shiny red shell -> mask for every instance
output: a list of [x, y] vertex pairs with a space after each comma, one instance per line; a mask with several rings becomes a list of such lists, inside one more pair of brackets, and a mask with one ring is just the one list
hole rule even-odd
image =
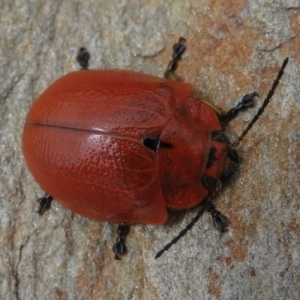
[[[225, 168], [227, 156], [224, 144], [214, 142], [211, 138], [211, 132], [221, 130], [217, 114], [213, 108], [193, 96], [193, 87], [186, 83], [167, 80], [144, 74], [120, 70], [85, 70], [71, 73], [59, 79], [46, 90], [33, 105], [27, 117], [23, 135], [23, 150], [26, 161], [30, 170], [42, 189], [75, 213], [101, 221], [149, 223], [154, 224], [164, 224], [168, 219], [167, 208], [182, 210], [195, 206], [203, 201], [208, 192], [201, 183], [204, 173], [218, 179]], [[160, 136], [161, 141], [172, 144], [171, 148], [159, 148], [156, 152], [143, 145], [143, 139], [147, 136]], [[207, 165], [209, 150], [213, 144], [216, 149], [215, 155], [217, 159], [208, 171]]]

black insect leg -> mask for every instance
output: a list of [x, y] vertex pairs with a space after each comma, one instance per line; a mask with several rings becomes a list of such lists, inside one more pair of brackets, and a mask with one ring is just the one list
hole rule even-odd
[[252, 127], [258, 120], [259, 118], [262, 114], [269, 103], [278, 85], [281, 78], [284, 73], [284, 70], [288, 62], [289, 58], [287, 57], [283, 62], [281, 67], [273, 84], [267, 95], [267, 96], [263, 102], [262, 106], [261, 106], [256, 114], [253, 118], [248, 124], [246, 128], [239, 137], [233, 144], [234, 147], [237, 147], [238, 145], [246, 135]]
[[254, 106], [255, 102], [253, 98], [259, 95], [255, 92], [253, 92], [253, 93], [245, 95], [242, 99], [235, 107], [230, 109], [227, 113], [219, 117], [221, 123], [225, 125], [227, 124], [238, 115], [239, 112], [252, 107]]
[[81, 47], [78, 52], [78, 54], [76, 58], [81, 68], [81, 70], [87, 70], [89, 66], [90, 53], [85, 49], [87, 48]]
[[178, 63], [178, 62], [181, 58], [185, 50], [186, 49], [184, 44], [186, 40], [185, 38], [181, 37], [180, 36], [178, 43], [174, 44], [173, 46], [173, 50], [172, 59], [169, 63], [167, 68], [164, 74], [165, 79], [176, 80], [176, 77], [174, 73], [177, 67]]
[[53, 200], [53, 197], [46, 193], [43, 197], [40, 198], [36, 201], [38, 202], [40, 206], [38, 210], [38, 213], [42, 215], [43, 214], [51, 208], [51, 204]]
[[226, 230], [225, 229], [227, 222], [227, 217], [223, 215], [217, 210], [213, 204], [209, 204], [208, 208], [207, 206], [207, 210], [211, 215], [213, 220], [213, 224], [215, 228], [216, 228], [222, 232]]
[[129, 232], [129, 225], [124, 223], [120, 223], [118, 227], [117, 233], [117, 237], [116, 242], [113, 247], [113, 251], [115, 254], [114, 258], [117, 260], [121, 260], [120, 255], [124, 255], [127, 251], [127, 248], [125, 244], [125, 239], [127, 235]]

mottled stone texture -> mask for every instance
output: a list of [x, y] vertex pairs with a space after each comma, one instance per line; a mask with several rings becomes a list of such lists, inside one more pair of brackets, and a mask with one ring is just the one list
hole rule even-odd
[[[298, 0], [240, 0], [216, 1], [212, 0], [172, 1], [103, 0], [99, 1], [20, 1], [2, 0], [0, 6], [0, 162], [0, 299], [298, 299], [300, 292], [300, 132], [300, 6]], [[33, 102], [45, 88], [60, 76], [77, 69], [75, 58], [78, 47], [85, 45], [92, 53], [91, 68], [124, 68], [161, 76], [170, 58], [172, 45], [181, 35], [187, 38], [187, 50], [177, 70], [183, 81], [192, 83], [202, 97], [213, 102], [224, 111], [233, 106], [246, 93], [256, 90], [260, 96], [258, 106], [267, 94], [284, 58], [290, 56], [290, 62], [273, 99], [266, 112], [238, 148], [242, 161], [240, 170], [226, 188], [217, 197], [217, 207], [230, 218], [228, 232], [222, 235], [212, 228], [210, 217], [206, 214], [191, 231], [167, 253], [156, 261], [153, 256], [190, 221], [195, 212], [189, 212], [183, 220], [171, 227], [138, 225], [133, 227], [128, 237], [129, 254], [121, 261], [114, 261], [111, 249], [115, 239], [116, 224], [102, 224], [74, 215], [56, 203], [48, 214], [42, 217], [36, 214], [37, 206], [35, 199], [43, 194], [27, 170], [21, 151], [21, 133], [26, 114]], [[231, 139], [235, 139], [256, 112], [257, 107], [240, 115], [229, 127]]]

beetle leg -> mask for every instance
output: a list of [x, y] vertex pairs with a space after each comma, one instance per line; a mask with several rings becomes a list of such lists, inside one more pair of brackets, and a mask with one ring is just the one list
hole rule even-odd
[[238, 115], [239, 112], [248, 108], [249, 108], [253, 107], [255, 103], [253, 99], [256, 95], [257, 96], [259, 95], [255, 92], [254, 92], [250, 94], [246, 94], [242, 99], [235, 107], [230, 109], [226, 114], [219, 116], [220, 122], [224, 124], [227, 124]]
[[40, 206], [38, 210], [38, 213], [42, 215], [43, 214], [48, 210], [51, 208], [51, 204], [53, 200], [53, 197], [46, 193], [43, 197], [40, 198], [36, 201], [38, 202]]
[[211, 204], [207, 207], [207, 211], [212, 214], [211, 215], [213, 219], [213, 223], [214, 227], [221, 231], [221, 232], [225, 231], [225, 229], [227, 222], [227, 217], [223, 215], [217, 210], [213, 204]]
[[113, 249], [112, 249], [115, 254], [114, 259], [119, 260], [121, 260], [120, 255], [122, 255], [126, 253], [127, 252], [127, 248], [125, 244], [125, 240], [126, 236], [129, 232], [129, 225], [125, 223], [120, 223], [118, 227], [117, 233], [117, 237], [116, 242], [113, 247]]
[[87, 48], [81, 47], [78, 52], [78, 54], [76, 58], [81, 68], [81, 70], [87, 70], [89, 65], [90, 53], [85, 49]]
[[176, 70], [178, 63], [178, 62], [181, 58], [185, 50], [186, 49], [184, 44], [186, 40], [185, 38], [181, 37], [180, 36], [178, 43], [174, 44], [173, 46], [173, 50], [172, 59], [169, 63], [167, 68], [164, 74], [164, 78], [172, 80], [176, 80], [176, 75], [175, 77], [174, 71]]

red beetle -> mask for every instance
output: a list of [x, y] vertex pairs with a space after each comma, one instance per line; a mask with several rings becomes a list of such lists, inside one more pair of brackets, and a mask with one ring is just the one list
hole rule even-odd
[[[116, 259], [126, 252], [124, 240], [128, 230], [128, 223], [166, 224], [168, 218], [168, 210], [185, 210], [204, 203], [203, 207], [188, 227], [158, 254], [159, 256], [187, 232], [206, 210], [212, 214], [215, 226], [221, 230], [225, 227], [227, 220], [210, 202], [204, 200], [221, 186], [221, 182], [227, 179], [233, 173], [234, 165], [238, 163], [238, 156], [223, 132], [224, 126], [241, 110], [253, 106], [255, 93], [244, 96], [241, 102], [227, 113], [222, 116], [214, 106], [193, 96], [194, 88], [189, 84], [172, 80], [177, 63], [185, 49], [183, 39], [173, 46], [173, 57], [166, 71], [164, 79], [131, 71], [119, 70], [87, 70], [89, 58], [89, 54], [84, 48], [80, 49], [77, 59], [83, 70], [68, 74], [54, 82], [38, 99], [33, 105], [27, 116], [23, 136], [23, 151], [28, 166], [35, 179], [47, 194], [39, 200], [41, 214], [49, 208], [54, 198], [75, 213], [97, 220], [121, 223], [118, 230], [118, 237], [114, 249]], [[286, 65], [286, 59], [270, 92], [261, 110], [255, 117], [239, 140], [243, 137], [256, 121], [271, 98]]]

